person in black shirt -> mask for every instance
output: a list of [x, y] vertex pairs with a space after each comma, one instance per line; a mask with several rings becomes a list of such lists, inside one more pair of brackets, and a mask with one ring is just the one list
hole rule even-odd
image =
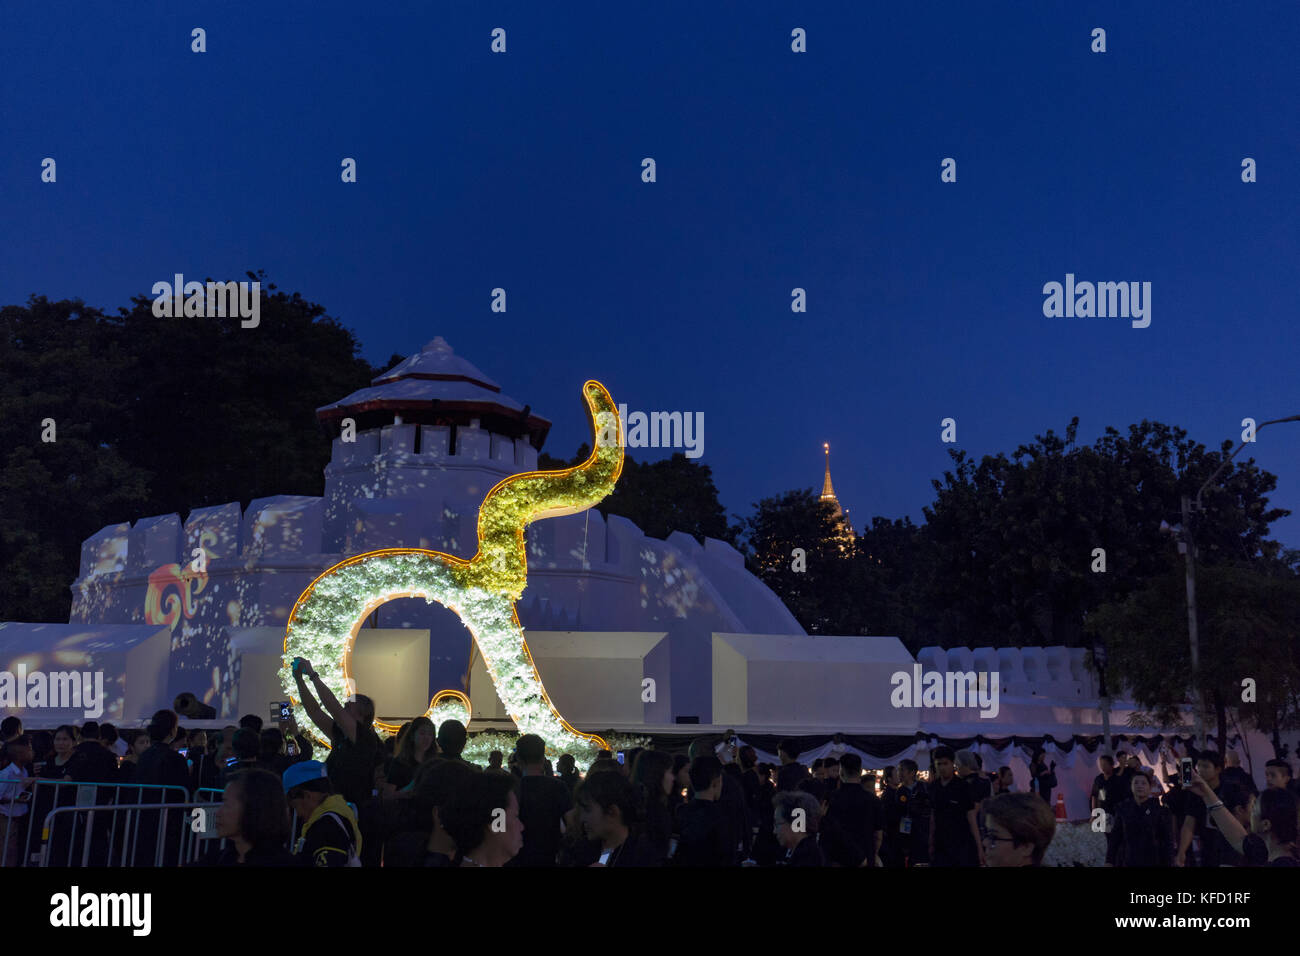
[[861, 756], [849, 751], [839, 761], [841, 785], [829, 794], [826, 818], [840, 827], [856, 847], [855, 859], [835, 859], [832, 853], [832, 861], [844, 866], [876, 867], [883, 836], [883, 815], [881, 802], [874, 792], [863, 785]]
[[1055, 766], [1054, 760], [1049, 766], [1046, 760], [1045, 751], [1040, 748], [1034, 750], [1029, 769], [1030, 785], [1030, 791], [1038, 794], [1050, 807], [1051, 803], [1051, 791], [1058, 785], [1056, 776], [1054, 772]]
[[[653, 848], [661, 865], [667, 861], [671, 850], [674, 827], [674, 812], [670, 807], [669, 799], [674, 786], [673, 759], [669, 753], [656, 750], [641, 750], [638, 754], [632, 769], [631, 781], [638, 789], [644, 811], [645, 824], [643, 834], [648, 844]], [[752, 748], [742, 748], [741, 760], [745, 759], [742, 751]]]
[[1130, 788], [1132, 796], [1121, 803], [1114, 811], [1113, 826], [1115, 849], [1113, 864], [1119, 867], [1167, 867], [1172, 865], [1173, 851], [1171, 836], [1172, 830], [1169, 811], [1150, 796], [1150, 781], [1144, 773], [1133, 776]]
[[453, 718], [444, 722], [438, 727], [437, 740], [439, 755], [442, 759], [453, 761], [463, 761], [462, 753], [467, 739], [466, 726]]
[[1125, 788], [1116, 774], [1114, 758], [1106, 754], [1101, 754], [1097, 761], [1100, 772], [1094, 779], [1090, 796], [1090, 810], [1094, 812], [1098, 809], [1102, 810], [1107, 849], [1105, 861], [1107, 865], [1116, 865], [1117, 839], [1115, 814], [1121, 803], [1126, 799]]
[[234, 762], [221, 769], [221, 786], [225, 787], [225, 782], [236, 773], [246, 770], [259, 769], [278, 774], [277, 770], [260, 762], [261, 746], [260, 734], [249, 728], [241, 728], [234, 733], [232, 743]]
[[812, 793], [783, 791], [777, 793], [774, 799], [774, 830], [779, 844], [786, 852], [781, 864], [794, 867], [821, 867], [827, 864], [818, 839], [821, 807], [817, 798]]
[[465, 786], [468, 778], [482, 772], [477, 766], [463, 761], [451, 761], [436, 757], [421, 764], [416, 774], [409, 799], [402, 801], [401, 813], [392, 833], [385, 840], [383, 851], [383, 866], [449, 866], [456, 863], [457, 851], [455, 844], [440, 823], [439, 808], [445, 805], [453, 794]]
[[1198, 773], [1194, 774], [1191, 789], [1198, 799], [1208, 804], [1208, 810], [1230, 849], [1241, 856], [1245, 866], [1300, 866], [1296, 851], [1298, 803], [1287, 790], [1269, 788], [1257, 798], [1247, 792], [1245, 797], [1251, 804], [1251, 832], [1247, 832], [1223, 801], [1214, 801], [1214, 791]]
[[516, 752], [522, 773], [517, 786], [520, 819], [524, 827], [522, 848], [508, 865], [554, 867], [556, 863], [563, 831], [562, 819], [572, 806], [572, 799], [563, 781], [546, 773], [545, 743], [538, 735], [526, 734], [517, 739]]
[[[67, 765], [68, 779], [82, 783], [115, 784], [119, 779], [117, 759], [98, 739], [98, 726], [87, 721], [86, 728], [91, 728], [96, 736], [83, 738], [77, 745]], [[100, 814], [94, 819], [90, 853], [88, 861], [91, 866], [101, 866], [106, 864], [109, 852], [110, 835], [113, 823], [111, 817]], [[101, 806], [112, 804], [115, 798], [115, 787], [101, 786], [94, 789], [94, 804]], [[83, 847], [83, 837], [79, 835], [73, 857], [79, 861]], [[82, 824], [91, 824], [88, 815]], [[63, 788], [69, 792], [77, 788]]]
[[192, 795], [200, 788], [214, 789], [218, 788], [221, 777], [215, 758], [209, 751], [206, 730], [192, 730], [189, 735], [189, 747], [185, 755], [190, 776], [189, 785]]
[[[171, 745], [177, 729], [178, 717], [172, 710], [160, 710], [154, 714], [148, 730], [151, 745], [139, 758], [133, 783], [148, 785], [166, 785], [187, 791], [189, 784], [189, 769], [185, 759], [173, 750]], [[140, 811], [138, 834], [134, 862], [128, 860], [128, 865], [154, 866], [157, 848], [156, 835], [160, 811]], [[183, 802], [186, 796], [173, 789], [161, 789], [154, 786], [140, 787], [139, 801], [144, 803]], [[162, 860], [164, 866], [176, 865], [179, 860], [179, 846], [180, 832], [173, 827], [166, 827], [167, 835]], [[176, 818], [176, 814], [168, 811], [169, 817]]]
[[776, 785], [773, 779], [776, 767], [765, 763], [758, 766], [756, 775], [758, 784], [754, 804], [755, 835], [751, 852], [752, 859], [760, 866], [774, 865], [783, 853], [777, 841], [775, 833], [769, 821], [773, 820], [773, 800], [777, 791]]
[[841, 760], [832, 756], [823, 759], [823, 781], [826, 785], [828, 793], [833, 792], [839, 787], [841, 780]]
[[758, 769], [757, 755], [752, 746], [742, 746], [737, 752], [737, 760], [742, 772], [739, 780], [746, 803], [749, 818], [755, 826], [759, 826], [758, 801], [762, 781]]
[[267, 770], [281, 776], [292, 762], [286, 752], [284, 732], [277, 726], [265, 727], [259, 735], [259, 751], [257, 761], [258, 768]]
[[1222, 784], [1239, 787], [1252, 794], [1258, 794], [1258, 789], [1253, 779], [1240, 765], [1240, 756], [1234, 751], [1229, 751], [1226, 755], [1224, 768], [1220, 775]]
[[112, 783], [117, 781], [117, 758], [96, 738], [83, 738], [76, 746], [70, 763], [70, 779], [81, 782]]
[[[725, 819], [731, 848], [732, 864], [748, 857], [752, 846], [753, 834], [743, 790], [738, 775], [724, 773], [717, 809]], [[716, 758], [713, 738], [701, 737], [692, 742], [689, 749], [692, 759], [703, 756]]]
[[281, 780], [267, 770], [252, 769], [232, 776], [227, 782], [222, 802], [216, 811], [217, 836], [230, 842], [224, 851], [216, 847], [197, 865], [211, 866], [255, 865], [260, 866], [291, 866], [297, 863], [285, 847], [289, 838], [290, 818]]
[[1014, 792], [1014, 777], [1013, 772], [1009, 766], [1003, 766], [998, 769], [996, 778], [995, 795], [1003, 793], [1009, 793]]
[[1190, 795], [1187, 790], [1182, 787], [1180, 775], [1177, 771], [1165, 772], [1165, 779], [1166, 791], [1161, 797], [1162, 806], [1169, 810], [1174, 842], [1177, 845], [1188, 809]]
[[1267, 787], [1273, 789], [1284, 789], [1290, 791], [1294, 797], [1298, 795], [1296, 782], [1293, 778], [1290, 764], [1285, 760], [1278, 758], [1274, 758], [1267, 761], [1265, 767], [1265, 775]]
[[908, 757], [899, 762], [900, 785], [887, 791], [883, 807], [885, 832], [882, 843], [882, 862], [888, 867], [929, 866], [929, 841], [931, 809], [926, 785], [918, 779], [918, 765]]
[[[374, 785], [374, 770], [382, 755], [379, 739], [373, 728], [375, 712], [373, 700], [358, 693], [345, 705], [340, 704], [334, 694], [321, 680], [308, 660], [295, 658], [293, 671], [302, 704], [314, 724], [330, 740], [331, 748], [326, 764], [332, 784], [345, 800], [359, 806], [370, 801]], [[306, 687], [305, 679], [311, 680], [319, 702]]]
[[568, 788], [571, 796], [581, 782], [581, 778], [576, 769], [576, 762], [573, 756], [567, 753], [561, 755], [558, 760], [556, 766], [558, 777]]
[[437, 756], [436, 729], [430, 719], [420, 716], [411, 721], [404, 734], [400, 734], [395, 755], [387, 761], [385, 771], [388, 784], [396, 790], [400, 791], [412, 784], [416, 771], [424, 761]]
[[980, 772], [980, 760], [978, 754], [972, 751], [962, 751], [956, 754], [956, 774], [966, 784], [976, 811], [976, 820], [980, 820], [981, 805], [983, 801], [992, 795], [992, 785]]
[[956, 777], [952, 750], [944, 745], [933, 750], [933, 761], [937, 779], [932, 781], [928, 790], [932, 809], [929, 841], [933, 866], [975, 866], [984, 864], [983, 849], [973, 801], [964, 781]]
[[1111, 783], [1111, 789], [1116, 790], [1114, 803], [1116, 808], [1124, 801], [1131, 798], [1131, 781], [1140, 768], [1140, 760], [1135, 756], [1120, 750], [1117, 754], [1117, 760], [1114, 779]]
[[656, 853], [638, 833], [640, 813], [636, 788], [617, 770], [590, 770], [575, 794], [575, 807], [582, 834], [594, 845], [588, 847], [594, 858], [588, 863], [586, 851], [578, 854], [584, 865], [603, 867], [648, 867], [656, 865]]
[[[1194, 837], [1199, 835], [1201, 839], [1201, 853], [1200, 866], [1205, 867], [1217, 867], [1229, 861], [1231, 851], [1200, 793], [1200, 788], [1195, 788], [1189, 795], [1187, 813], [1180, 836], [1174, 865], [1180, 867], [1188, 865], [1188, 853]], [[1216, 803], [1222, 795], [1222, 784], [1219, 777], [1223, 764], [1222, 757], [1217, 752], [1207, 750], [1199, 753], [1193, 779], [1200, 778], [1213, 794]]]
[[690, 773], [694, 798], [677, 810], [675, 828], [680, 835], [677, 850], [671, 861], [674, 866], [697, 867], [724, 867], [735, 863], [734, 833], [720, 803], [724, 780], [721, 762], [714, 756], [699, 756], [692, 761]]
[[798, 789], [800, 783], [810, 775], [808, 768], [798, 762], [799, 752], [799, 745], [791, 739], [783, 739], [778, 746], [778, 754], [781, 765], [777, 771], [776, 782], [777, 791], [794, 791]]

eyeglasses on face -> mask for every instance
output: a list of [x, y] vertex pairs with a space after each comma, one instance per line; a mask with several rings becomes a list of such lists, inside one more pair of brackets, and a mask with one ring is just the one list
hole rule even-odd
[[995, 846], [1001, 842], [1015, 843], [1014, 837], [1000, 837], [987, 828], [981, 828], [981, 834], [982, 840], [985, 844]]

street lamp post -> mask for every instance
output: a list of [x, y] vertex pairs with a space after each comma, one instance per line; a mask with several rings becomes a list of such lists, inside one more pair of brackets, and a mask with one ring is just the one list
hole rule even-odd
[[[1180, 529], [1170, 529], [1162, 523], [1162, 530], [1176, 530], [1179, 538], [1179, 550], [1185, 557], [1185, 574], [1188, 609], [1188, 629], [1194, 715], [1194, 746], [1202, 746], [1204, 708], [1198, 684], [1199, 662], [1199, 651], [1195, 581], [1195, 546], [1192, 528], [1192, 515], [1203, 511], [1202, 496], [1235, 457], [1249, 442], [1243, 441], [1222, 463], [1198, 490], [1194, 502], [1186, 495], [1182, 496], [1181, 503], [1182, 524]], [[1256, 434], [1268, 425], [1285, 422], [1300, 421], [1300, 415], [1262, 422], [1255, 429]]]

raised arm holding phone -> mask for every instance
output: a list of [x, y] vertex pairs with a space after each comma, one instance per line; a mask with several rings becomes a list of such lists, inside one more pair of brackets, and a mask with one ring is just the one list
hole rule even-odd
[[[354, 694], [345, 705], [340, 703], [328, 686], [321, 680], [309, 660], [295, 657], [292, 667], [300, 699], [308, 716], [330, 743], [330, 753], [325, 762], [331, 782], [347, 801], [360, 805], [371, 797], [375, 789], [374, 771], [381, 758], [379, 739], [373, 728], [375, 714], [374, 703], [366, 695]], [[305, 682], [311, 680], [314, 696], [308, 689]]]
[[[303, 658], [295, 658], [293, 662], [293, 672], [304, 708], [313, 722], [327, 738], [332, 736], [333, 724], [337, 724], [350, 741], [356, 741], [356, 719], [325, 684], [319, 677], [309, 661]], [[307, 690], [306, 682], [310, 678], [316, 697]]]
[[1271, 789], [1258, 796], [1251, 796], [1251, 833], [1247, 831], [1198, 772], [1192, 771], [1189, 789], [1205, 801], [1207, 810], [1226, 842], [1237, 852], [1243, 855], [1250, 866], [1300, 866], [1300, 860], [1296, 856], [1297, 826], [1297, 804], [1294, 796], [1285, 790]]

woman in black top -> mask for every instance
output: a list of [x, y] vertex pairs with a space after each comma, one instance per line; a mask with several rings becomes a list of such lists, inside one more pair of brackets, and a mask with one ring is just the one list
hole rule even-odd
[[237, 772], [228, 779], [222, 801], [216, 811], [217, 836], [229, 842], [224, 850], [216, 849], [196, 865], [211, 866], [293, 866], [297, 863], [286, 848], [290, 835], [290, 818], [281, 780], [268, 770], [255, 769]]
[[1114, 865], [1120, 867], [1168, 867], [1172, 865], [1173, 855], [1172, 831], [1169, 811], [1158, 803], [1150, 794], [1150, 783], [1145, 774], [1135, 774], [1130, 785], [1132, 797], [1122, 801], [1114, 812], [1115, 856]]
[[667, 860], [673, 834], [674, 816], [668, 805], [675, 781], [672, 756], [665, 752], [656, 750], [641, 750], [632, 768], [632, 780], [639, 789], [645, 816], [644, 834], [647, 842], [654, 850], [660, 864]]
[[[44, 764], [34, 775], [42, 780], [61, 781], [73, 781], [71, 773], [75, 766], [75, 753], [79, 733], [73, 725], [60, 725], [53, 735], [53, 753], [43, 756]], [[41, 786], [37, 785], [31, 815], [34, 831], [29, 838], [32, 851], [40, 850], [40, 830], [46, 817], [55, 807], [75, 806], [77, 788], [73, 786]], [[53, 866], [69, 866], [70, 839], [74, 815], [64, 814], [55, 818], [54, 830], [50, 838], [51, 849], [49, 858]]]
[[436, 731], [431, 720], [421, 715], [412, 721], [404, 734], [399, 734], [400, 739], [396, 754], [388, 760], [385, 770], [386, 781], [396, 790], [402, 790], [412, 783], [416, 771], [424, 761], [436, 755]]

